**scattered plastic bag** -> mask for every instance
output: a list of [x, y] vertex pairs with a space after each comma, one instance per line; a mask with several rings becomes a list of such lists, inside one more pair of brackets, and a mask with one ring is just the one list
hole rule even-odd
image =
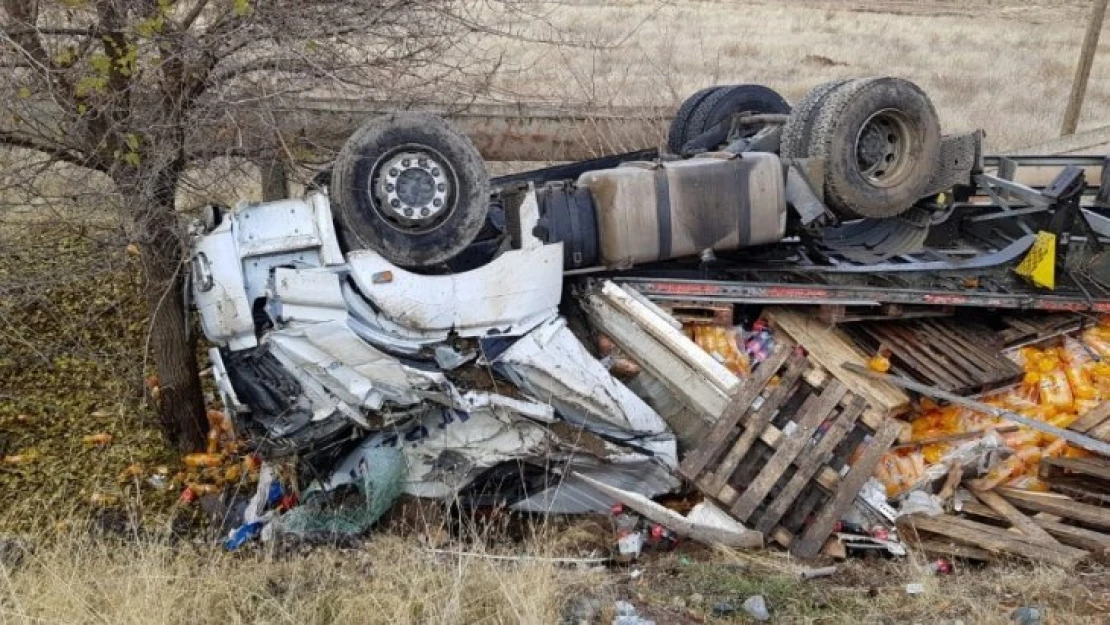
[[899, 516], [923, 513], [929, 516], [936, 516], [944, 513], [943, 502], [940, 498], [935, 495], [919, 490], [909, 493], [905, 499], [901, 502], [899, 509]]
[[330, 490], [308, 490], [304, 502], [275, 520], [276, 529], [279, 533], [295, 535], [300, 537], [355, 536], [366, 532], [392, 505], [402, 491], [405, 475], [405, 459], [399, 449], [387, 447], [372, 447], [364, 450], [355, 468], [351, 470], [350, 481]]

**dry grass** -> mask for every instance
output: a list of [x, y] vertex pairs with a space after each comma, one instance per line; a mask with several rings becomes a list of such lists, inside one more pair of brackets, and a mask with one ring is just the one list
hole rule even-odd
[[[282, 555], [268, 550], [229, 554], [207, 544], [170, 543], [154, 538], [91, 537], [72, 533], [42, 544], [17, 567], [0, 567], [0, 623], [293, 623], [503, 623], [548, 624], [564, 622], [571, 604], [584, 599], [595, 601], [592, 623], [611, 623], [616, 598], [632, 601], [641, 615], [661, 623], [726, 623], [742, 617], [714, 615], [714, 606], [726, 601], [738, 610], [745, 598], [762, 593], [778, 622], [927, 622], [1008, 623], [1014, 608], [1040, 605], [1051, 623], [1098, 623], [1107, 610], [1109, 578], [1103, 568], [1074, 571], [1014, 564], [982, 568], [959, 568], [951, 575], [933, 576], [922, 561], [857, 560], [843, 563], [837, 576], [804, 582], [797, 577], [801, 564], [774, 550], [747, 552], [692, 550], [646, 558], [634, 567], [642, 573], [633, 579], [628, 570], [578, 570], [535, 560], [515, 562], [431, 554], [416, 540], [380, 532], [361, 547], [347, 549], [321, 548], [295, 555]], [[503, 550], [551, 556], [558, 537], [541, 535], [522, 543], [500, 540]], [[470, 553], [485, 554], [491, 535], [461, 546]], [[907, 595], [907, 583], [922, 583], [922, 593]]]
[[[746, 597], [763, 594], [777, 622], [864, 623], [1012, 623], [1011, 613], [1021, 606], [1042, 606], [1050, 623], [1102, 623], [1109, 607], [1107, 601], [1110, 578], [1102, 567], [1076, 571], [1017, 563], [1004, 563], [986, 567], [969, 567], [959, 564], [951, 575], [932, 575], [926, 561], [914, 555], [902, 560], [854, 559], [840, 564], [836, 576], [801, 582], [798, 571], [806, 565], [774, 551], [720, 552], [709, 558], [692, 560], [673, 555], [649, 565], [637, 593], [645, 604], [654, 607], [658, 623], [729, 621], [704, 618], [715, 602], [726, 601], [738, 609]], [[922, 592], [910, 595], [905, 590], [908, 583], [922, 584]]]
[[[916, 2], [886, 0], [821, 2], [798, 0], [768, 1], [630, 0], [599, 2], [583, 1], [548, 2], [528, 16], [512, 15], [504, 21], [518, 31], [534, 38], [596, 44], [589, 47], [561, 47], [518, 40], [503, 42], [504, 64], [492, 93], [493, 99], [603, 104], [676, 106], [685, 96], [706, 85], [751, 82], [768, 84], [794, 102], [815, 84], [840, 77], [882, 74], [902, 76], [918, 82], [933, 97], [945, 128], [955, 131], [984, 127], [991, 149], [1013, 148], [1057, 136], [1086, 20], [1087, 1], [939, 0]], [[1095, 64], [1080, 128], [1110, 124], [1110, 37], [1103, 37]]]
[[596, 575], [569, 572], [541, 562], [505, 564], [478, 558], [455, 558], [431, 555], [411, 541], [384, 535], [358, 550], [317, 549], [305, 555], [281, 558], [223, 553], [215, 547], [184, 544], [173, 546], [158, 540], [119, 541], [69, 537], [33, 553], [21, 566], [9, 570], [0, 565], [0, 623], [61, 623], [166, 624], [287, 623], [301, 625], [320, 623], [556, 623], [567, 594], [599, 582]]

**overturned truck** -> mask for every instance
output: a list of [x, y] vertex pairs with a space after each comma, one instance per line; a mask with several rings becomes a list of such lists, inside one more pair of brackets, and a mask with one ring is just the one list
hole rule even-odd
[[[192, 295], [207, 338], [220, 397], [240, 432], [270, 459], [296, 458], [301, 481], [322, 492], [356, 481], [368, 450], [393, 448], [405, 455], [405, 492], [481, 505], [494, 502], [530, 512], [606, 511], [620, 491], [652, 497], [678, 488], [679, 448], [669, 423], [611, 374], [579, 338], [566, 284], [602, 275], [616, 281], [645, 304], [675, 300], [762, 304], [972, 306], [1110, 311], [1110, 259], [1102, 247], [1110, 233], [1110, 170], [1101, 158], [985, 157], [982, 132], [944, 135], [928, 96], [908, 81], [885, 77], [835, 81], [819, 86], [793, 107], [766, 86], [710, 87], [691, 96], [675, 114], [664, 153], [652, 149], [491, 179], [471, 142], [434, 116], [400, 113], [370, 121], [353, 135], [304, 199], [209, 208], [194, 230], [191, 258]], [[1018, 166], [1036, 167], [1041, 179], [1020, 181]]]

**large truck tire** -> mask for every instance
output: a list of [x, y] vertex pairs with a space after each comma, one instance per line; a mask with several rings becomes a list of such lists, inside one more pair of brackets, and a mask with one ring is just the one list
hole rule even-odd
[[784, 125], [780, 142], [780, 157], [799, 159], [809, 157], [810, 136], [816, 119], [815, 111], [819, 111], [824, 102], [831, 93], [843, 85], [851, 81], [850, 79], [837, 79], [819, 85], [810, 90], [794, 107], [787, 121]]
[[811, 116], [816, 115], [810, 134], [808, 152], [811, 157], [824, 159], [824, 182], [825, 204], [845, 218], [863, 217], [880, 218], [897, 216], [909, 209], [924, 195], [939, 163], [941, 132], [937, 114], [927, 95], [913, 82], [891, 77], [857, 79], [833, 89]]
[[457, 255], [473, 241], [483, 226], [489, 206], [489, 178], [480, 154], [470, 140], [450, 127], [443, 119], [427, 114], [405, 112], [392, 114], [368, 121], [346, 141], [335, 161], [331, 179], [330, 194], [345, 246], [355, 249], [371, 249], [399, 266], [417, 268], [437, 265]]
[[727, 87], [713, 86], [699, 90], [684, 100], [671, 122], [668, 133], [667, 144], [668, 151], [672, 154], [680, 154], [687, 140], [689, 123], [694, 111], [702, 101], [711, 94]]
[[[775, 114], [786, 114], [790, 112], [790, 105], [775, 91], [762, 85], [747, 84], [712, 88], [698, 92], [686, 102], [689, 103], [701, 94], [702, 98], [685, 113], [681, 108], [672, 124], [672, 131], [669, 135], [668, 148], [672, 153], [683, 154], [685, 146], [693, 139], [735, 114], [745, 112]], [[682, 123], [685, 129], [678, 138], [674, 132], [676, 123]]]

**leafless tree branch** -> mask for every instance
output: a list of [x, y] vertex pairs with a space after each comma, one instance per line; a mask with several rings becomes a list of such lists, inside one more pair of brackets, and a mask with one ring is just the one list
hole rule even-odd
[[3, 145], [37, 151], [56, 159], [76, 166], [88, 168], [103, 172], [108, 170], [104, 165], [88, 155], [83, 155], [70, 149], [61, 146], [51, 145], [29, 137], [19, 136], [9, 132], [0, 130], [0, 145]]
[[181, 31], [188, 31], [196, 21], [207, 6], [208, 4], [208, 0], [197, 0], [193, 7], [183, 18], [177, 29]]

